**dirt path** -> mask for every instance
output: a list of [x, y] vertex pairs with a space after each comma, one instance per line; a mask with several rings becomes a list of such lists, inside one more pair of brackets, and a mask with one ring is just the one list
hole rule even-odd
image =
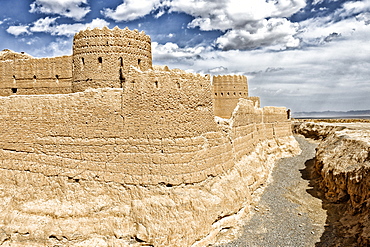
[[313, 161], [316, 144], [311, 143], [301, 137], [296, 137], [301, 147], [302, 151], [301, 155], [295, 157], [283, 159], [278, 162], [272, 174], [272, 182], [266, 188], [262, 196], [258, 206], [254, 209], [254, 214], [245, 226], [241, 237], [234, 241], [226, 244], [220, 245], [220, 247], [253, 246], [315, 246], [315, 243], [320, 242], [320, 238], [324, 231], [324, 227], [327, 216], [325, 211], [322, 207], [322, 201], [311, 195], [316, 193], [309, 183], [308, 168]]

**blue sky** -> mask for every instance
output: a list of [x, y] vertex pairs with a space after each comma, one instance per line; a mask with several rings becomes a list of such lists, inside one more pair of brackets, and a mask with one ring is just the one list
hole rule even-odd
[[143, 30], [152, 37], [153, 63], [160, 65], [167, 65], [171, 68], [179, 68], [196, 73], [225, 74], [242, 74], [247, 76], [249, 81], [250, 95], [260, 96], [262, 105], [286, 106], [294, 111], [359, 110], [370, 108], [370, 0], [360, 1], [318, 0], [201, 0], [69, 0], [1, 0], [0, 21], [0, 50], [9, 49], [19, 52], [23, 51], [35, 57], [51, 57], [71, 54], [73, 34], [81, 29], [107, 26]]

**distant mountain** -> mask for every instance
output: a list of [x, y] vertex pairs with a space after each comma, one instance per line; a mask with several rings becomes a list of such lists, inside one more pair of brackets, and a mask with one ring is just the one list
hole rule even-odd
[[293, 112], [292, 115], [293, 118], [370, 118], [370, 110], [353, 110], [349, 111], [332, 111], [312, 112]]

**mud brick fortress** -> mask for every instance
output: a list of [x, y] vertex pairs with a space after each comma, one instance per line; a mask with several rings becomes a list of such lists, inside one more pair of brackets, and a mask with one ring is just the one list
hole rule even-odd
[[244, 156], [250, 153], [260, 141], [291, 135], [290, 122], [287, 118], [285, 107], [259, 107], [259, 97], [249, 97], [246, 77], [239, 75], [214, 76], [187, 73], [179, 69], [170, 69], [166, 66], [152, 66], [151, 38], [142, 31], [115, 28], [111, 30], [106, 28], [81, 31], [75, 35], [73, 43], [73, 55], [50, 58], [34, 58], [26, 54], [5, 50], [0, 53], [0, 123], [0, 167], [45, 174], [85, 179], [92, 178], [105, 181], [113, 181], [124, 184], [164, 184], [175, 185], [199, 182], [227, 171]]

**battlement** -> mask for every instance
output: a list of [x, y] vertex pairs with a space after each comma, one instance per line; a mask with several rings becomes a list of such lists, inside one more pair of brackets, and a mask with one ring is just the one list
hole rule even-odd
[[110, 29], [105, 26], [106, 27], [100, 28], [96, 28], [92, 29], [88, 28], [86, 30], [82, 30], [76, 34], [74, 38], [77, 39], [91, 37], [115, 37], [128, 38], [145, 41], [147, 42], [151, 42], [150, 36], [146, 35], [144, 31], [139, 32], [137, 29], [133, 30], [128, 29], [127, 27], [123, 29], [118, 28], [117, 26], [112, 29]]
[[243, 75], [219, 75], [213, 77], [213, 84], [247, 84], [247, 77]]

